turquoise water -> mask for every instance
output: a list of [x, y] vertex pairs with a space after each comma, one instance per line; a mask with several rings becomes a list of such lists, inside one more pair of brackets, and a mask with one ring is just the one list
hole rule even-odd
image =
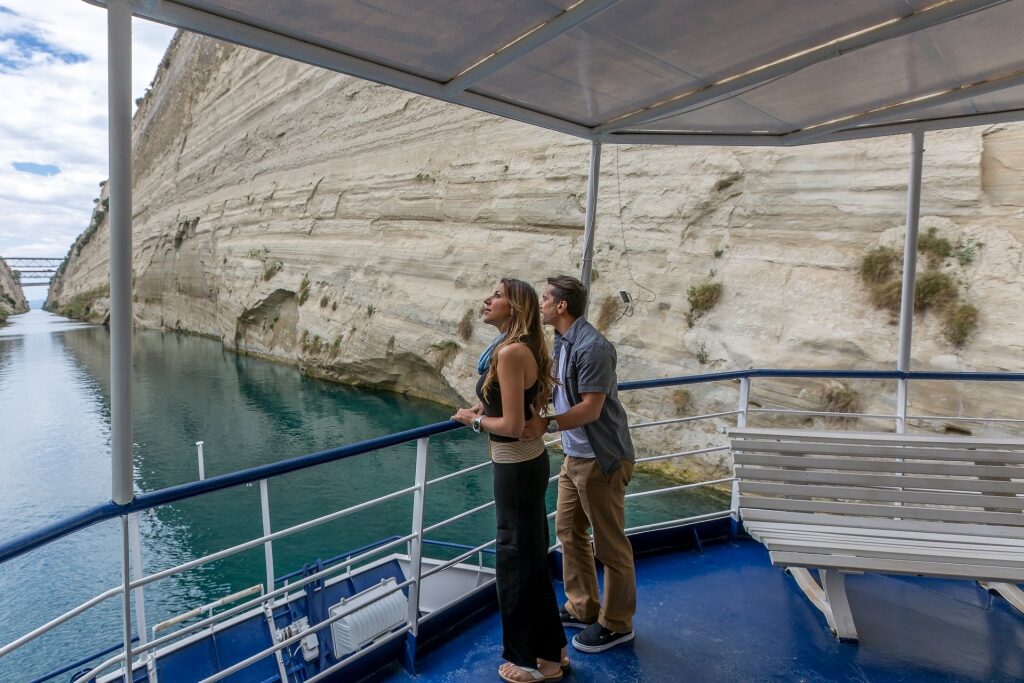
[[[195, 441], [203, 439], [207, 477], [272, 462], [446, 419], [449, 408], [385, 393], [359, 391], [302, 376], [295, 367], [234, 355], [213, 340], [153, 331], [137, 331], [134, 350], [134, 462], [136, 491], [151, 491], [198, 479]], [[110, 499], [108, 336], [106, 328], [76, 323], [36, 309], [0, 328], [0, 542]], [[120, 524], [115, 521], [95, 526], [0, 566], [0, 643], [6, 643], [120, 582]], [[262, 535], [258, 486], [243, 486], [142, 514], [141, 520], [143, 567], [149, 574]], [[279, 477], [269, 483], [272, 528], [278, 530], [413, 484], [415, 446], [410, 444]], [[387, 536], [408, 534], [411, 523], [411, 495], [273, 543], [277, 576]], [[0, 661], [0, 680], [27, 680], [120, 640], [120, 600], [114, 597]], [[265, 580], [263, 547], [158, 582], [144, 591], [148, 625]], [[486, 469], [429, 488], [425, 521], [430, 524], [491, 499], [490, 471]], [[467, 429], [432, 438], [428, 475], [433, 478], [486, 460], [484, 442]], [[640, 499], [626, 511], [631, 525], [721, 509], [721, 498], [689, 492]], [[432, 538], [476, 545], [493, 538], [494, 516], [490, 509], [431, 534]], [[639, 475], [630, 488], [637, 491], [665, 484], [655, 478]]]

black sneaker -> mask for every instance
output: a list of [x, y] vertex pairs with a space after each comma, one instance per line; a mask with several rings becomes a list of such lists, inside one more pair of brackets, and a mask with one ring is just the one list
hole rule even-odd
[[598, 623], [594, 623], [583, 630], [572, 639], [572, 643], [575, 649], [588, 653], [598, 653], [634, 639], [634, 632], [616, 633], [604, 627]]
[[559, 615], [563, 627], [578, 628], [586, 628], [592, 625], [590, 623], [582, 621], [573, 615], [563, 606], [559, 608]]

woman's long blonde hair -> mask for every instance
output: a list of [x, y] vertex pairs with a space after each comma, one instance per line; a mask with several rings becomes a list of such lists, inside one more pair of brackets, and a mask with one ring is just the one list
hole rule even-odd
[[538, 297], [532, 286], [521, 280], [510, 278], [504, 278], [500, 281], [504, 288], [511, 311], [511, 316], [505, 332], [505, 337], [492, 352], [482, 388], [482, 392], [485, 397], [491, 386], [497, 379], [497, 359], [502, 348], [513, 343], [522, 343], [528, 347], [538, 365], [538, 407], [543, 408], [547, 403], [552, 393], [554, 382], [552, 375], [552, 361], [546, 336], [543, 331], [540, 315]]

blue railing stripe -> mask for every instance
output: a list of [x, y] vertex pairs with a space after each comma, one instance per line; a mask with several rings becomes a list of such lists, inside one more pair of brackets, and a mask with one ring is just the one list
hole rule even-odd
[[1024, 381], [1024, 373], [974, 372], [946, 372], [879, 370], [750, 369], [733, 371], [625, 382], [618, 384], [619, 391], [655, 388], [748, 378], [831, 378], [854, 379], [889, 379], [967, 381]]
[[460, 423], [449, 420], [299, 457], [139, 495], [131, 503], [119, 505], [111, 501], [20, 536], [0, 546], [0, 564], [69, 534], [97, 523], [132, 513], [240, 485], [250, 483], [334, 461], [462, 428]]
[[122, 514], [135, 512], [240, 485], [274, 477], [334, 461], [440, 434], [462, 428], [465, 426], [452, 420], [446, 421], [367, 440], [344, 446], [206, 479], [139, 495], [131, 502], [122, 507]]
[[[463, 428], [462, 424], [449, 420], [344, 446], [186, 484], [141, 494], [128, 504], [120, 505], [110, 502], [96, 506], [18, 537], [0, 545], [0, 564], [48, 543], [97, 523], [127, 514], [183, 500], [216, 491], [281, 475], [368, 452]], [[619, 384], [619, 389], [624, 391], [760, 377], [938, 380], [979, 381], [1024, 381], [1024, 373], [899, 371], [891, 370], [826, 370], [748, 369], [716, 373], [625, 382]]]
[[49, 524], [41, 528], [18, 537], [0, 546], [0, 564], [36, 548], [103, 521], [115, 518], [120, 516], [120, 506], [112, 502], [108, 502], [87, 509], [83, 511]]

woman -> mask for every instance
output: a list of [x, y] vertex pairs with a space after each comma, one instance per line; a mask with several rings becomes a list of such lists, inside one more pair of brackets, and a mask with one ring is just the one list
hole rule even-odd
[[550, 396], [553, 384], [550, 358], [540, 319], [537, 294], [528, 283], [505, 277], [485, 300], [481, 319], [501, 332], [479, 359], [477, 392], [480, 402], [476, 407], [460, 409], [452, 418], [480, 432], [487, 432], [493, 464], [494, 494], [497, 520], [496, 553], [497, 590], [503, 630], [503, 657], [508, 661], [497, 670], [501, 678], [512, 683], [560, 680], [567, 665], [565, 637], [547, 564], [549, 538], [545, 499], [549, 475], [549, 458], [542, 439], [520, 440], [525, 423]]

